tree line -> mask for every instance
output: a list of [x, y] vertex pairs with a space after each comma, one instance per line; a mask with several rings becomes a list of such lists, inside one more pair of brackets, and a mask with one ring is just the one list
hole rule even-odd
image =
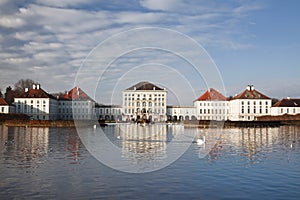
[[4, 98], [7, 103], [10, 104], [14, 102], [14, 98], [20, 95], [24, 92], [25, 88], [31, 88], [33, 84], [39, 84], [39, 83], [30, 79], [20, 79], [15, 83], [13, 87], [9, 86], [6, 89], [4, 95], [0, 89], [0, 97]]

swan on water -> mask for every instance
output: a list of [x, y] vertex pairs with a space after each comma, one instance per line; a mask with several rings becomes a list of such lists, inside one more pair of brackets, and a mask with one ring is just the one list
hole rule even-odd
[[93, 125], [93, 127], [95, 130], [97, 126], [95, 125]]
[[203, 139], [199, 138], [197, 139], [196, 143], [199, 145], [203, 145], [205, 142], [205, 136], [203, 136]]

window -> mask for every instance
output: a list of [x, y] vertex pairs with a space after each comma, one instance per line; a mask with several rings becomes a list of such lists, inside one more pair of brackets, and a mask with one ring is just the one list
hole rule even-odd
[[1, 110], [1, 112], [4, 112], [4, 107], [2, 107]]
[[202, 114], [202, 109], [199, 110], [200, 114]]

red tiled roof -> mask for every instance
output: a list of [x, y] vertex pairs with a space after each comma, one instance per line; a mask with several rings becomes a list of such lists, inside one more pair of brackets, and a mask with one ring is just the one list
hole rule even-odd
[[71, 100], [84, 100], [88, 101], [86, 100], [95, 101], [87, 95], [84, 91], [77, 87], [74, 87], [74, 88], [67, 92], [67, 93], [60, 97], [60, 99]]
[[283, 99], [273, 105], [273, 107], [300, 107], [300, 99], [296, 99], [286, 98], [284, 99]]
[[54, 96], [44, 91], [44, 90], [40, 88], [38, 89], [30, 89], [26, 92], [25, 92], [15, 98], [46, 98], [57, 99]]
[[248, 90], [250, 89], [247, 89], [245, 90], [239, 94], [233, 97], [233, 99], [270, 99], [270, 98], [258, 91], [254, 89]]
[[216, 90], [212, 88], [209, 89], [202, 95], [196, 100], [199, 101], [225, 101], [227, 100], [225, 96], [220, 93]]
[[3, 106], [8, 105], [8, 104], [5, 100], [4, 98], [0, 98], [0, 105]]
[[149, 82], [140, 82], [136, 84], [127, 89], [128, 90], [153, 90], [155, 87], [155, 90], [163, 90], [163, 89]]

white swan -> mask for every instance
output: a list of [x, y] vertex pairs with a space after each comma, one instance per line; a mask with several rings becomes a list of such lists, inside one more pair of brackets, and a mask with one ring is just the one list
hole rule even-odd
[[121, 136], [117, 136], [117, 139], [121, 139]]
[[95, 125], [93, 125], [93, 127], [95, 130], [97, 126]]
[[196, 141], [198, 145], [202, 145], [205, 144], [205, 136], [203, 136], [203, 139], [199, 138], [196, 140], [198, 141]]

